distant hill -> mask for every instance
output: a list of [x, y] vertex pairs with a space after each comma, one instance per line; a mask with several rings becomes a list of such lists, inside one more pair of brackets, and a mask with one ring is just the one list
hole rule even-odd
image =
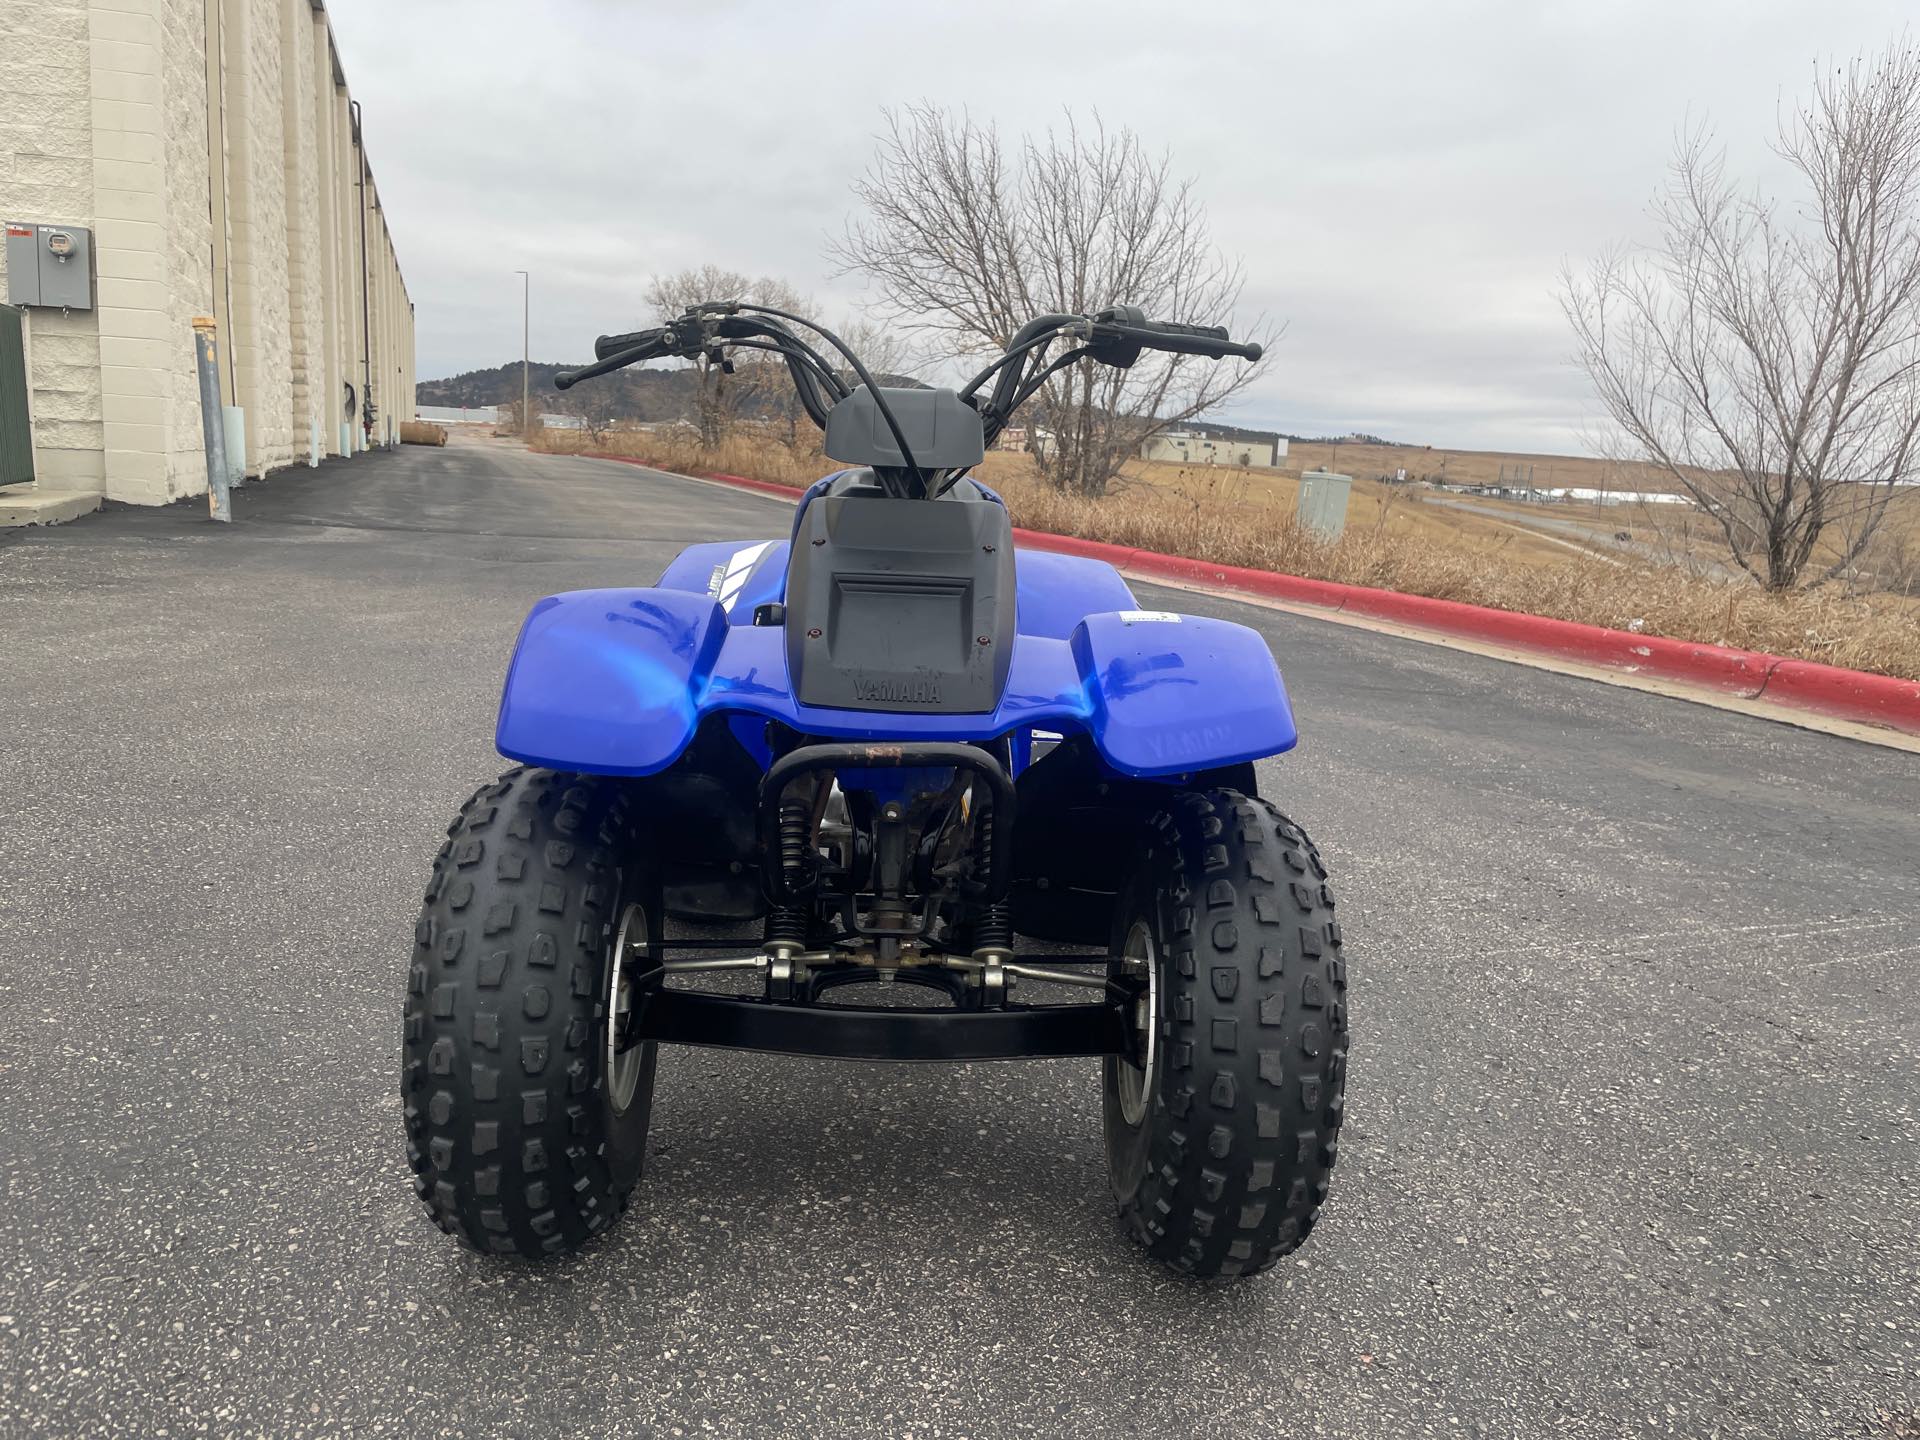
[[1282, 431], [1283, 435], [1292, 442], [1315, 445], [1362, 445], [1393, 448], [1423, 448], [1406, 442], [1393, 441], [1365, 432], [1354, 432], [1338, 435], [1313, 435]]
[[[584, 382], [580, 390], [557, 392], [552, 383], [555, 373], [584, 364], [534, 362], [528, 367], [535, 410], [566, 412], [570, 402], [585, 397], [593, 386], [596, 400], [605, 398], [613, 418], [650, 423], [693, 418], [696, 406], [696, 373], [691, 367], [672, 370], [627, 369]], [[416, 404], [465, 407], [517, 404], [522, 394], [522, 367], [518, 361], [495, 367], [467, 372], [442, 379], [416, 383]], [[919, 380], [882, 374], [876, 377], [881, 385], [925, 388]], [[768, 392], [775, 408], [789, 402], [789, 390], [783, 383]]]
[[[696, 391], [692, 369], [668, 370], [629, 369], [586, 382], [606, 392], [616, 416], [646, 422], [675, 420], [692, 414]], [[466, 372], [443, 379], [419, 382], [416, 386], [416, 404], [470, 407], [518, 403], [522, 392], [522, 367], [518, 361], [496, 367]], [[553, 389], [553, 377], [558, 371], [578, 367], [585, 362], [569, 364], [534, 362], [528, 367], [535, 409], [560, 410], [568, 396]]]

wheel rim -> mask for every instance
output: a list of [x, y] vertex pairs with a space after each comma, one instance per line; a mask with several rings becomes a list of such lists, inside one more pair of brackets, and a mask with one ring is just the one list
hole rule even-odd
[[1134, 1005], [1134, 1025], [1137, 1038], [1136, 1051], [1144, 1061], [1139, 1067], [1120, 1056], [1116, 1068], [1116, 1097], [1124, 1121], [1133, 1128], [1144, 1123], [1154, 1094], [1161, 985], [1152, 931], [1145, 921], [1136, 921], [1128, 933], [1121, 957], [1122, 973], [1133, 978], [1143, 978], [1146, 983]]
[[635, 982], [636, 971], [647, 958], [649, 934], [645, 911], [637, 902], [624, 909], [607, 964], [603, 1011], [605, 1015], [603, 1065], [609, 1105], [616, 1115], [624, 1114], [633, 1101], [641, 1074], [644, 1045], [623, 1043], [633, 1021], [639, 989]]

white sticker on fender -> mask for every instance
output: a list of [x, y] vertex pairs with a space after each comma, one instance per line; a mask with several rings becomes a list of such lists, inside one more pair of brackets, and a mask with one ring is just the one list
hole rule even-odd
[[1123, 624], [1130, 625], [1141, 623], [1179, 623], [1183, 617], [1174, 612], [1150, 611], [1137, 610], [1117, 612], [1119, 618]]
[[716, 567], [720, 580], [717, 590], [710, 590], [724, 609], [730, 613], [754, 566], [773, 543], [769, 540], [735, 551], [723, 569]]

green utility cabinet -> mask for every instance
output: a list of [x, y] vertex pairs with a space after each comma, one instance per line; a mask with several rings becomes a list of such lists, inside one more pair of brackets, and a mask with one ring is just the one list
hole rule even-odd
[[28, 404], [28, 379], [26, 369], [23, 333], [24, 311], [0, 303], [0, 486], [32, 482], [35, 478]]

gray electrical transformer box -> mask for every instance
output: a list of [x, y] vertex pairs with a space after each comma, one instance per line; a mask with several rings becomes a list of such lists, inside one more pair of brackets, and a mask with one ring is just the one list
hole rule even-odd
[[33, 306], [83, 310], [94, 309], [93, 260], [90, 228], [8, 220], [5, 225], [8, 302], [16, 306]]
[[1352, 480], [1350, 476], [1318, 470], [1303, 473], [1298, 500], [1298, 520], [1325, 539], [1338, 539], [1344, 530]]

